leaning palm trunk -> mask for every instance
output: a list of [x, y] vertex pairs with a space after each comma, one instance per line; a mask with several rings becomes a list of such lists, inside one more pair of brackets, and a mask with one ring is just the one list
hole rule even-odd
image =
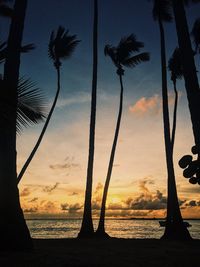
[[111, 152], [110, 158], [107, 175], [105, 184], [104, 189], [102, 201], [100, 216], [99, 223], [96, 233], [99, 236], [103, 236], [101, 237], [108, 236], [105, 231], [105, 217], [106, 203], [108, 191], [109, 186], [112, 173], [113, 166], [116, 148], [119, 134], [121, 119], [122, 115], [123, 103], [123, 87], [122, 74], [119, 74], [121, 88], [120, 99], [119, 111], [118, 116], [115, 133], [114, 139]]
[[167, 76], [166, 64], [165, 45], [165, 39], [163, 25], [161, 19], [159, 19], [160, 36], [161, 48], [161, 55], [162, 77], [162, 90], [163, 112], [164, 133], [165, 147], [166, 158], [167, 168], [167, 174], [168, 178], [167, 187], [168, 198], [167, 203], [167, 220], [166, 225], [165, 232], [162, 239], [189, 239], [190, 237], [189, 233], [183, 223], [183, 222], [179, 206], [176, 187], [175, 176], [173, 161], [172, 146], [170, 135], [169, 111], [168, 104]]
[[40, 135], [31, 153], [26, 161], [19, 174], [17, 178], [17, 183], [19, 184], [25, 172], [33, 158], [35, 154], [38, 149], [43, 138], [47, 128], [52, 115], [55, 108], [60, 91], [60, 66], [58, 66], [56, 67], [57, 73], [57, 90], [56, 95], [54, 99], [53, 103], [47, 118]]
[[174, 105], [173, 116], [173, 120], [172, 133], [171, 138], [172, 152], [172, 156], [173, 154], [175, 139], [176, 128], [177, 118], [177, 114], [178, 98], [178, 92], [176, 86], [176, 79], [173, 80], [174, 92], [175, 96]]
[[96, 105], [97, 83], [97, 78], [98, 56], [98, 1], [94, 0], [94, 14], [93, 37], [93, 68], [92, 91], [91, 108], [90, 125], [89, 149], [88, 161], [86, 186], [85, 197], [83, 217], [82, 223], [80, 231], [78, 235], [79, 238], [84, 237], [89, 237], [93, 236], [94, 232], [94, 230], [92, 218], [92, 207], [91, 203], [92, 197], [93, 170], [94, 160], [95, 138], [95, 134], [96, 112]]
[[194, 56], [191, 44], [190, 36], [189, 34], [186, 16], [184, 6], [183, 0], [173, 0], [173, 7], [175, 20], [178, 39], [179, 46], [180, 50], [183, 69], [183, 73], [185, 81], [185, 86], [187, 94], [188, 101], [191, 118], [192, 124], [195, 143], [197, 146], [199, 152], [200, 150], [200, 115], [199, 111], [200, 99], [200, 93], [197, 74], [194, 60]]
[[32, 242], [23, 214], [20, 204], [19, 195], [19, 191], [17, 186], [16, 159], [16, 131], [17, 109], [17, 88], [19, 76], [20, 58], [20, 54], [21, 46], [27, 2], [27, 0], [15, 0], [14, 12], [11, 24], [8, 41], [7, 54], [4, 71], [4, 80], [5, 88], [2, 88], [1, 96], [4, 103], [8, 103], [6, 110], [8, 113], [8, 118], [3, 118], [1, 123], [2, 127], [0, 133], [0, 208], [1, 212], [0, 229], [1, 242], [0, 243], [0, 249], [23, 249], [32, 247]]

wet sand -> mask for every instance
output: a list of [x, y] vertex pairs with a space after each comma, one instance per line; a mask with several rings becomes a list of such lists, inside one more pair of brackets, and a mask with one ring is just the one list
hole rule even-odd
[[112, 238], [107, 240], [91, 239], [93, 240], [64, 239], [35, 239], [34, 241], [35, 249], [30, 252], [0, 252], [0, 266], [5, 267], [35, 267], [46, 266], [73, 267], [108, 266], [114, 267], [119, 266], [124, 267], [128, 266], [135, 267], [162, 267], [193, 267], [200, 266], [200, 260], [199, 256], [200, 250], [200, 240], [195, 240], [188, 242], [169, 242], [153, 239], [122, 239]]

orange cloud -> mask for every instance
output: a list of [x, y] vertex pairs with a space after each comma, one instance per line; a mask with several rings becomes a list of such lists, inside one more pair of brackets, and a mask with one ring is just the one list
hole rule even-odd
[[[154, 96], [150, 97], [143, 97], [138, 100], [134, 105], [130, 106], [129, 107], [129, 111], [139, 116], [142, 116], [147, 114], [150, 115], [155, 115], [160, 114], [160, 113], [162, 110], [162, 99], [159, 95], [155, 94]], [[168, 96], [168, 100], [169, 106], [172, 106], [174, 103], [174, 95], [171, 91]]]

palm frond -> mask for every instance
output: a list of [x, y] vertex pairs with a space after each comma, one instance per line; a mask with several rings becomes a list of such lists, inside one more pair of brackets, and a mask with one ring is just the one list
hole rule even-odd
[[76, 39], [78, 37], [75, 35], [69, 35], [69, 31], [68, 30], [66, 31], [64, 27], [60, 26], [59, 27], [56, 33], [56, 35], [54, 31], [53, 30], [50, 36], [50, 39], [48, 47], [48, 54], [50, 58], [51, 59], [55, 62], [56, 60], [60, 61], [62, 59], [66, 59], [70, 57], [78, 44], [81, 41]]
[[171, 58], [169, 59], [168, 64], [168, 68], [171, 73], [171, 80], [174, 81], [177, 79], [181, 79], [183, 75], [183, 70], [181, 60], [181, 56], [180, 49], [177, 47], [174, 51]]
[[197, 19], [196, 20], [193, 26], [191, 33], [193, 40], [193, 41], [195, 45], [195, 51], [198, 52], [200, 51], [198, 51], [200, 47], [200, 18], [199, 18]]
[[18, 96], [17, 117], [17, 124], [16, 126], [18, 134], [22, 131], [23, 127], [27, 127], [33, 124], [36, 124], [42, 121], [43, 121], [46, 116], [46, 107], [44, 97], [40, 89], [35, 87], [35, 83], [33, 82], [29, 79], [22, 78], [19, 80], [18, 89]]
[[172, 15], [172, 10], [171, 1], [169, 0], [152, 0], [154, 1], [153, 12], [153, 16], [154, 20], [159, 20], [167, 22], [171, 22], [173, 18]]
[[149, 61], [150, 60], [150, 56], [149, 53], [145, 52], [138, 54], [129, 58], [125, 58], [121, 63], [123, 65], [127, 67], [133, 68], [134, 67], [143, 62]]
[[113, 62], [116, 67], [120, 66], [118, 65], [117, 54], [116, 55], [117, 50], [116, 47], [110, 45], [106, 45], [104, 49], [104, 54], [105, 56], [109, 56]]
[[137, 41], [136, 36], [133, 34], [130, 35], [126, 37], [123, 37], [120, 41], [119, 45], [117, 47], [117, 52], [119, 59], [120, 62], [125, 58], [131, 57], [129, 56], [134, 52], [139, 52], [142, 47], [144, 47], [144, 44], [141, 42]]
[[26, 53], [30, 52], [30, 51], [35, 49], [36, 48], [35, 44], [31, 43], [32, 44], [28, 44], [21, 47], [21, 51], [22, 53]]

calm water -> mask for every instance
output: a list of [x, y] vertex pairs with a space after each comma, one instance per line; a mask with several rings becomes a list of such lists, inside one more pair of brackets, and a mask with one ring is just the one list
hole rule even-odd
[[[106, 229], [109, 235], [114, 237], [123, 238], [159, 238], [162, 236], [164, 228], [160, 228], [158, 220], [107, 220], [106, 225]], [[30, 231], [33, 238], [71, 238], [76, 237], [79, 231], [81, 224], [81, 220], [72, 220], [66, 219], [68, 220], [26, 220]], [[195, 238], [200, 239], [200, 220], [186, 220], [193, 226], [189, 228], [192, 237]], [[94, 220], [94, 225], [96, 228], [97, 221], [98, 220]]]

